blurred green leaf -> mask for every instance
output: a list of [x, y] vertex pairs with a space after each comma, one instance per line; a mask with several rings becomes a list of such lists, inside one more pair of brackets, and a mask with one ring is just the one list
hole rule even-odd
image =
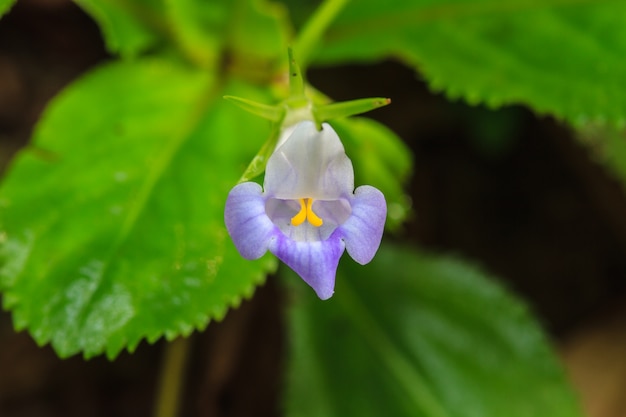
[[271, 70], [276, 67], [278, 63], [286, 63], [287, 48], [291, 37], [291, 29], [286, 9], [280, 3], [263, 0], [239, 0], [234, 2], [233, 19], [232, 17], [233, 26], [230, 32], [230, 47], [241, 64], [259, 65], [263, 63], [264, 68], [256, 68], [256, 71], [265, 72], [265, 76], [270, 75], [275, 75]]
[[168, 37], [168, 25], [164, 15], [162, 0], [73, 0], [83, 9], [98, 23], [101, 29], [108, 51], [126, 57], [133, 57], [156, 45], [163, 39]]
[[230, 13], [230, 7], [223, 0], [210, 2], [199, 0], [162, 0], [166, 3], [168, 18], [171, 23], [172, 31], [180, 48], [184, 51], [185, 55], [191, 58], [194, 63], [204, 68], [217, 69], [223, 53], [223, 46], [227, 41]]
[[280, 0], [288, 10], [289, 15], [292, 23], [298, 32], [299, 32], [315, 11], [322, 3], [322, 0]]
[[180, 46], [195, 63], [206, 68], [218, 68], [220, 60], [224, 59], [224, 53], [228, 52], [227, 63], [229, 71], [248, 79], [268, 79], [275, 75], [278, 64], [285, 61], [290, 29], [285, 11], [282, 5], [264, 0], [222, 0], [209, 2], [201, 0], [165, 0], [174, 33]]
[[345, 145], [347, 154], [353, 162], [355, 173], [355, 185], [371, 185], [381, 190], [387, 199], [388, 211], [387, 228], [394, 229], [398, 227], [405, 218], [410, 208], [410, 201], [404, 192], [402, 187], [407, 181], [412, 169], [411, 152], [397, 135], [383, 125], [371, 119], [360, 117], [333, 120], [329, 122], [335, 129]]
[[16, 0], [0, 0], [0, 17], [7, 13], [15, 3]]
[[526, 104], [538, 112], [551, 114], [577, 124], [591, 122], [622, 124], [626, 123], [626, 40], [626, 3], [618, 0], [519, 0], [505, 1], [483, 0], [362, 0], [349, 3], [330, 28], [317, 55], [317, 63], [334, 64], [355, 61], [369, 61], [398, 57], [417, 68], [434, 90], [444, 91], [450, 99], [463, 98], [471, 104], [482, 103], [495, 107], [513, 103]]
[[263, 0], [221, 0], [215, 1], [193, 0], [74, 0], [97, 21], [101, 28], [109, 51], [127, 57], [133, 57], [152, 48], [175, 48], [196, 65], [206, 69], [219, 70], [226, 63], [230, 73], [236, 72], [244, 78], [264, 81], [274, 76], [278, 68], [285, 62], [287, 46], [291, 33], [286, 11], [281, 4]]
[[220, 98], [229, 93], [264, 101], [271, 99], [259, 89], [242, 83], [215, 79], [209, 72], [188, 69], [163, 59], [110, 64], [94, 71], [69, 87], [51, 103], [35, 131], [33, 144], [17, 157], [0, 188], [0, 287], [3, 291], [4, 307], [12, 311], [17, 329], [28, 329], [39, 344], [50, 343], [61, 357], [82, 351], [87, 358], [105, 351], [111, 359], [126, 346], [132, 351], [143, 337], [152, 342], [164, 335], [169, 339], [205, 327], [210, 319], [221, 319], [227, 310], [252, 294], [254, 289], [277, 264], [273, 257], [250, 263], [241, 259], [231, 242], [223, 224], [223, 208], [227, 194], [269, 132], [269, 124], [243, 112]]
[[295, 276], [288, 276], [288, 282], [296, 286], [289, 314], [289, 329], [293, 337], [288, 372], [286, 406], [287, 416], [333, 416], [516, 417], [540, 416], [563, 417], [580, 417], [581, 412], [564, 374], [541, 331], [524, 306], [478, 270], [455, 259], [431, 256], [383, 242], [380, 252], [371, 264], [364, 267], [344, 258], [339, 270], [335, 295], [328, 301], [322, 302]]

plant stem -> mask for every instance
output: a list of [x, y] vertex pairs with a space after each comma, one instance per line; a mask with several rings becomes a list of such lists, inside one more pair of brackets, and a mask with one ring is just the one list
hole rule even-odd
[[181, 395], [183, 391], [184, 382], [191, 343], [190, 338], [180, 337], [167, 344], [166, 344], [161, 365], [161, 371], [159, 376], [157, 396], [155, 402], [154, 417], [177, 417], [179, 412]]
[[306, 71], [309, 61], [314, 50], [318, 45], [325, 31], [337, 15], [345, 6], [350, 0], [325, 0], [309, 19], [300, 32], [294, 44], [294, 49], [296, 54], [296, 58], [302, 71]]

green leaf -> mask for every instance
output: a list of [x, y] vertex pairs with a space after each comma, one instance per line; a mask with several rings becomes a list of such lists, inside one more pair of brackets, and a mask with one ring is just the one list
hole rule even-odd
[[397, 228], [406, 217], [410, 208], [410, 201], [403, 190], [403, 186], [407, 181], [412, 169], [411, 152], [398, 136], [385, 126], [371, 119], [360, 117], [333, 120], [329, 122], [335, 129], [345, 145], [346, 151], [354, 165], [356, 186], [363, 185], [371, 185], [381, 190], [387, 199], [388, 211], [387, 228], [392, 230]]
[[7, 13], [15, 3], [16, 0], [0, 0], [0, 17]]
[[119, 54], [124, 57], [133, 57], [153, 47], [167, 37], [168, 26], [163, 14], [162, 0], [135, 0], [131, 1], [121, 0], [73, 0], [99, 23], [108, 50], [112, 53]]
[[239, 0], [234, 2], [233, 26], [231, 31], [230, 46], [236, 57], [244, 63], [254, 64], [264, 62], [267, 67], [262, 69], [266, 71], [277, 68], [277, 64], [285, 63], [288, 44], [291, 37], [291, 29], [286, 9], [280, 3], [263, 0]]
[[274, 76], [280, 64], [285, 62], [289, 32], [289, 27], [286, 13], [282, 5], [264, 0], [221, 0], [209, 2], [202, 0], [165, 0], [173, 31], [180, 47], [198, 65], [207, 68], [217, 69], [224, 53], [227, 53], [229, 70], [246, 79], [266, 81]]
[[256, 87], [232, 81], [220, 85], [210, 73], [191, 69], [167, 61], [156, 59], [106, 65], [76, 82], [51, 103], [35, 131], [34, 144], [19, 155], [0, 188], [0, 287], [3, 291], [4, 307], [12, 310], [17, 329], [27, 328], [39, 344], [50, 343], [63, 358], [81, 351], [87, 358], [105, 351], [111, 359], [125, 346], [132, 351], [143, 337], [152, 343], [164, 334], [169, 339], [205, 327], [210, 319], [221, 319], [229, 307], [237, 306], [242, 297], [248, 297], [277, 263], [270, 256], [254, 263], [243, 260], [233, 246], [223, 224], [223, 208], [227, 194], [269, 132], [268, 123], [244, 113], [221, 98], [225, 94], [235, 94], [266, 102], [270, 99]]
[[199, 0], [164, 0], [166, 7], [168, 18], [171, 23], [172, 31], [181, 50], [197, 65], [201, 67], [216, 70], [219, 66], [223, 46], [227, 40], [228, 28], [230, 24], [230, 7], [223, 0], [210, 2]]
[[495, 107], [513, 103], [522, 103], [541, 113], [548, 113], [576, 124], [590, 122], [626, 124], [626, 114], [626, 53], [626, 2], [615, 0], [427, 0], [418, 1], [396, 0], [363, 0], [350, 2], [329, 29], [317, 55], [318, 63], [335, 64], [350, 61], [370, 61], [397, 56], [420, 71], [434, 90], [443, 91], [452, 99], [463, 98], [471, 104], [482, 103]]
[[[560, 417], [581, 417], [579, 406], [562, 370], [538, 326], [523, 305], [475, 268], [451, 258], [429, 256], [416, 251], [384, 243], [378, 255], [370, 265], [364, 267], [344, 259], [339, 270], [335, 295], [329, 301], [321, 302], [305, 284], [297, 285], [289, 315], [289, 329], [292, 335], [291, 356], [288, 366], [286, 402], [287, 416], [333, 416], [513, 417], [543, 416]], [[298, 277], [288, 276], [289, 283], [301, 282]]]
[[208, 2], [203, 0], [74, 0], [97, 21], [101, 28], [109, 51], [129, 58], [151, 49], [173, 47], [179, 50], [186, 58], [199, 67], [211, 70], [221, 69], [226, 56], [230, 72], [236, 72], [245, 78], [265, 81], [271, 79], [285, 59], [290, 30], [286, 12], [282, 5], [262, 0], [221, 0]]

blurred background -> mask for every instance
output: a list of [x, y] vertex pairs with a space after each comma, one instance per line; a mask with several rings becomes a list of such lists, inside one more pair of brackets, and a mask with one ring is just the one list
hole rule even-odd
[[[526, 300], [552, 338], [590, 417], [626, 417], [626, 310], [624, 301], [626, 286], [626, 198], [620, 185], [604, 170], [558, 121], [531, 113], [523, 107], [509, 107], [496, 111], [446, 100], [442, 95], [431, 94], [416, 72], [392, 61], [374, 65], [316, 69], [307, 74], [311, 84], [338, 101], [373, 96], [391, 96], [392, 105], [368, 114], [393, 129], [414, 151], [415, 172], [407, 189], [413, 203], [414, 215], [393, 239], [412, 242], [432, 251], [459, 254], [501, 278], [509, 288]], [[122, 354], [114, 363], [100, 357], [86, 362], [80, 357], [60, 360], [49, 347], [38, 348], [27, 333], [14, 333], [9, 313], [0, 313], [0, 417], [147, 416], [152, 410], [164, 342], [149, 345], [143, 343], [134, 354]], [[95, 23], [69, 0], [20, 0], [11, 12], [0, 21], [0, 167], [5, 170], [13, 154], [28, 141], [33, 127], [50, 97], [88, 69], [109, 59]], [[282, 294], [273, 277], [253, 298], [228, 315], [222, 323], [212, 323], [206, 332], [192, 336], [192, 351], [185, 389], [184, 416], [281, 416], [280, 396], [285, 340], [282, 323]]]

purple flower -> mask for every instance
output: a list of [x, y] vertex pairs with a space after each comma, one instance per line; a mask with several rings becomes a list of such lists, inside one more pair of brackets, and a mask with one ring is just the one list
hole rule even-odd
[[352, 165], [336, 132], [327, 124], [322, 124], [322, 130], [318, 131], [313, 121], [302, 121], [294, 127], [286, 129], [267, 164], [263, 190], [257, 183], [251, 182], [242, 183], [234, 187], [229, 194], [225, 210], [225, 221], [228, 231], [241, 255], [247, 259], [258, 259], [269, 250], [302, 277], [316, 292], [320, 299], [329, 299], [334, 292], [335, 276], [339, 260], [345, 248], [353, 259], [361, 264], [366, 264], [373, 258], [380, 244], [386, 217], [386, 204], [383, 194], [372, 186], [362, 186], [354, 190], [354, 174]]

